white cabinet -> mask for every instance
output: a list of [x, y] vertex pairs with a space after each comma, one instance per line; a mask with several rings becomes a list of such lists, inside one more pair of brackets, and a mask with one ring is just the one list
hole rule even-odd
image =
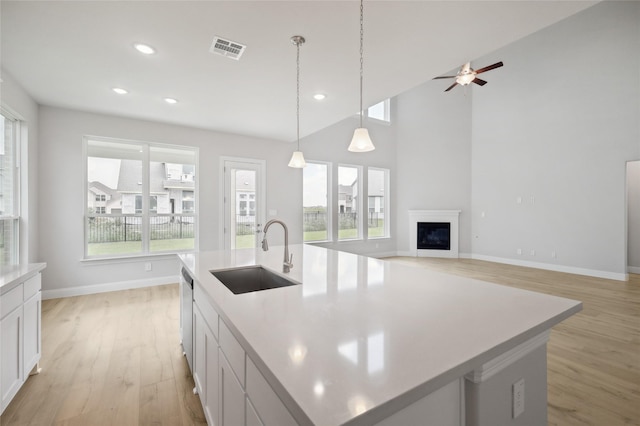
[[219, 356], [219, 383], [220, 419], [220, 426], [240, 426], [245, 425], [245, 394], [243, 388], [237, 378], [224, 354], [221, 348]]
[[219, 316], [207, 297], [197, 283], [194, 286], [193, 331], [194, 356], [193, 377], [208, 424], [218, 426], [293, 426], [297, 425], [290, 413], [247, 355], [244, 349], [231, 330]]
[[37, 366], [40, 359], [41, 347], [41, 275], [38, 273], [8, 290], [7, 288], [0, 296], [0, 350], [1, 354], [0, 369], [0, 384], [1, 412], [3, 412], [28, 377], [32, 369]]
[[194, 359], [193, 376], [196, 388], [195, 390], [199, 395], [202, 406], [209, 424], [214, 425], [218, 425], [218, 345], [217, 340], [210, 324], [214, 323], [217, 324], [217, 313], [215, 316], [203, 314], [198, 304], [195, 302], [193, 311], [194, 355]]

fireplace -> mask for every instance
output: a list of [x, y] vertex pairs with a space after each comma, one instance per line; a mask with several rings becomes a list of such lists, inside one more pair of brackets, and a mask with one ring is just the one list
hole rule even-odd
[[450, 238], [451, 224], [448, 222], [417, 222], [417, 249], [430, 250], [450, 250]]
[[409, 251], [407, 255], [422, 257], [434, 257], [459, 258], [458, 238], [459, 232], [459, 218], [460, 210], [409, 210]]

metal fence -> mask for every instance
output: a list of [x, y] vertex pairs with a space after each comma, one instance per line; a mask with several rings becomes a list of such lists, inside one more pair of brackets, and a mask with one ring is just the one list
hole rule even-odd
[[[141, 241], [142, 237], [142, 217], [138, 216], [112, 215], [107, 216], [99, 216], [89, 217], [87, 229], [89, 243], [121, 242], [132, 241]], [[172, 215], [169, 216], [156, 216], [149, 218], [149, 231], [151, 240], [194, 238], [194, 216]]]

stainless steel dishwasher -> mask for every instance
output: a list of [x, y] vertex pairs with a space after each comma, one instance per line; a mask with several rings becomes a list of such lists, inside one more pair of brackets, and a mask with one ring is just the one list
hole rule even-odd
[[188, 363], [190, 371], [193, 371], [193, 283], [194, 281], [187, 270], [183, 267], [181, 271], [180, 288], [181, 286], [181, 312], [180, 323], [183, 351]]

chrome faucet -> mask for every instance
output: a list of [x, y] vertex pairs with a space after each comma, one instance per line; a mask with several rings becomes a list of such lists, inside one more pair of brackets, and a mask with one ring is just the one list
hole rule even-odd
[[288, 239], [288, 229], [285, 223], [281, 221], [276, 219], [272, 219], [265, 224], [263, 231], [264, 236], [262, 242], [262, 248], [264, 251], [268, 251], [269, 247], [268, 248], [267, 233], [268, 229], [273, 223], [277, 223], [281, 224], [284, 230], [285, 245], [284, 252], [283, 273], [288, 273], [293, 266], [292, 259], [293, 255], [289, 256]]

